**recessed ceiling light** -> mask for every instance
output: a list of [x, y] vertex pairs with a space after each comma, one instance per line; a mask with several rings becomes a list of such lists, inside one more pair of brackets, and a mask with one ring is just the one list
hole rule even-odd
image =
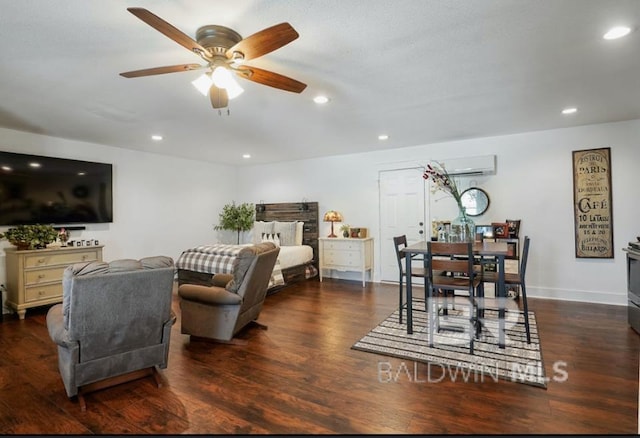
[[315, 103], [320, 104], [324, 104], [328, 102], [329, 100], [329, 98], [325, 96], [321, 95], [319, 95], [313, 98], [313, 99]]
[[241, 156], [245, 159], [247, 159], [251, 158], [251, 155], [250, 154], [244, 154]]
[[30, 167], [35, 168], [40, 168], [41, 166], [41, 164], [37, 162], [30, 162], [29, 165]]
[[622, 26], [618, 26], [612, 28], [603, 35], [603, 38], [608, 40], [617, 39], [623, 37], [627, 35], [631, 32], [631, 28], [630, 27]]
[[573, 114], [577, 112], [577, 108], [573, 107], [569, 107], [562, 110], [562, 114], [568, 115], [569, 114]]
[[152, 140], [159, 141], [163, 139], [164, 138], [160, 135], [153, 135], [151, 136]]
[[86, 172], [82, 171], [81, 171], [76, 174], [79, 176], [85, 176], [86, 174]]
[[12, 171], [13, 169], [9, 166], [4, 165], [4, 166], [1, 167], [2, 170], [7, 171]]
[[390, 137], [389, 136], [385, 134], [382, 134], [378, 136], [378, 139], [382, 141], [386, 140]]

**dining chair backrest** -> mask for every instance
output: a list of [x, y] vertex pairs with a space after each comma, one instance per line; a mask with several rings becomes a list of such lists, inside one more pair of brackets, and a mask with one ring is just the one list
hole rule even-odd
[[474, 276], [473, 262], [474, 262], [472, 246], [472, 242], [463, 242], [453, 243], [428, 241], [429, 269], [429, 276], [433, 277], [433, 271], [442, 271], [460, 273], [469, 276]]
[[523, 249], [521, 258], [520, 263], [520, 276], [522, 280], [523, 281], [524, 281], [526, 270], [528, 255], [530, 243], [530, 238], [527, 236], [525, 236], [523, 245]]
[[400, 272], [402, 272], [403, 268], [402, 261], [404, 257], [403, 253], [400, 251], [407, 246], [407, 242], [406, 235], [400, 235], [402, 236], [397, 236], [393, 238], [395, 250], [396, 251], [397, 261]]

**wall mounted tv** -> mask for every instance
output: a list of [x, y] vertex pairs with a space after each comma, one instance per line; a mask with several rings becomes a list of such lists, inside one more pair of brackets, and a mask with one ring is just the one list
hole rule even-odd
[[112, 182], [112, 165], [110, 164], [14, 153], [0, 151], [0, 226], [27, 224], [78, 224], [107, 223], [113, 221]]

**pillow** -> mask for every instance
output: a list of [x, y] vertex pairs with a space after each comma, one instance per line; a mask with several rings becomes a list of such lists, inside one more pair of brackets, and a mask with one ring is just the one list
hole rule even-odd
[[280, 235], [279, 233], [262, 233], [261, 243], [267, 242], [271, 242], [275, 244], [277, 247], [281, 246]]
[[299, 220], [296, 224], [296, 228], [295, 245], [301, 245], [303, 244], [303, 240], [304, 222], [300, 221]]
[[252, 243], [256, 244], [261, 243], [262, 235], [264, 233], [274, 233], [274, 221], [269, 222], [261, 221], [254, 221], [252, 240]]
[[279, 233], [280, 237], [280, 242], [282, 246], [291, 246], [295, 245], [296, 233], [296, 221], [288, 222], [283, 222], [275, 221], [273, 233]]

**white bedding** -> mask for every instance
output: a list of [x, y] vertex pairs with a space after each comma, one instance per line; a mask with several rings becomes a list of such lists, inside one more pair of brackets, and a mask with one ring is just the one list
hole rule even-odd
[[307, 245], [297, 245], [293, 246], [280, 246], [280, 252], [278, 258], [281, 270], [291, 267], [307, 263], [313, 259], [313, 250], [311, 246]]

